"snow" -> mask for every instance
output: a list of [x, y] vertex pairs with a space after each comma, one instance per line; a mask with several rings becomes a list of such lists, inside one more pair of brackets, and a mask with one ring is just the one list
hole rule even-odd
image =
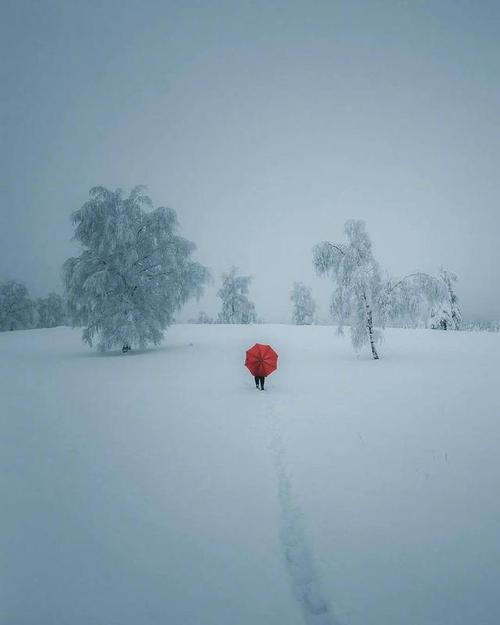
[[[2, 558], [0, 624], [143, 625], [295, 625], [490, 625], [500, 623], [500, 517], [499, 396], [500, 334], [388, 329], [379, 362], [353, 354], [348, 338], [338, 337], [332, 327], [181, 325], [171, 327], [162, 346], [145, 352], [97, 354], [81, 344], [79, 332], [64, 328], [0, 333], [0, 477]], [[260, 393], [243, 365], [245, 350], [257, 341], [273, 345], [280, 355], [279, 368]]]

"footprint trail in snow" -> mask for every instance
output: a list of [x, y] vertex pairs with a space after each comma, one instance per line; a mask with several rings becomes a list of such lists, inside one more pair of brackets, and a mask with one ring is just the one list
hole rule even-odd
[[277, 477], [279, 499], [281, 512], [281, 527], [280, 536], [285, 563], [292, 582], [293, 593], [302, 611], [306, 625], [339, 625], [323, 594], [320, 581], [316, 571], [312, 553], [307, 543], [303, 520], [303, 515], [299, 507], [294, 504], [290, 479], [286, 471], [285, 458], [285, 449], [275, 404], [271, 404], [267, 407], [266, 414], [271, 440], [270, 445]]

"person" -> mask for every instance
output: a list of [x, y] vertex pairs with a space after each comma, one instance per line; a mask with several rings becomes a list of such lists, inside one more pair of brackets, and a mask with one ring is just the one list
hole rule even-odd
[[254, 378], [256, 388], [263, 392], [265, 384], [265, 378], [277, 369], [277, 365], [278, 355], [270, 345], [257, 343], [246, 351], [245, 366]]
[[263, 376], [254, 376], [256, 387], [258, 390], [259, 388], [259, 383], [260, 385], [260, 390], [264, 390], [265, 377]]

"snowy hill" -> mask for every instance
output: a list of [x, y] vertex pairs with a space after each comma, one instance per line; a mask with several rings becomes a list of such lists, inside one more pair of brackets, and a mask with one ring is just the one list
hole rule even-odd
[[[499, 396], [500, 334], [389, 330], [378, 362], [352, 354], [350, 343], [328, 327], [182, 325], [171, 327], [161, 348], [142, 353], [98, 355], [81, 344], [79, 332], [63, 328], [0, 334], [0, 348], [2, 559], [0, 617], [1, 625], [315, 625], [497, 625], [500, 621], [500, 598], [497, 587], [500, 570], [500, 401]], [[279, 370], [268, 379], [266, 392], [258, 392], [243, 365], [245, 349], [257, 341], [272, 344], [280, 355]]]

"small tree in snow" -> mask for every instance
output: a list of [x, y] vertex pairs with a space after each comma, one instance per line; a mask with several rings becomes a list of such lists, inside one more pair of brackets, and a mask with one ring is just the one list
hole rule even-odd
[[0, 284], [0, 331], [10, 331], [31, 328], [34, 326], [34, 306], [32, 301], [29, 297], [27, 287], [22, 283], [12, 280]]
[[229, 324], [247, 324], [256, 322], [256, 313], [254, 304], [247, 297], [252, 276], [237, 276], [237, 267], [232, 267], [229, 273], [222, 275], [222, 285], [216, 295], [222, 300], [222, 309], [218, 316], [218, 323]]
[[313, 248], [313, 263], [319, 275], [331, 275], [336, 283], [331, 303], [331, 311], [342, 323], [348, 323], [351, 328], [351, 337], [354, 348], [358, 350], [369, 341], [373, 358], [379, 359], [375, 344], [380, 340], [380, 334], [374, 326], [382, 321], [378, 317], [379, 309], [378, 302], [382, 289], [381, 271], [372, 253], [372, 245], [363, 221], [350, 220], [345, 223], [344, 230], [348, 243], [338, 243], [322, 242]]
[[446, 297], [442, 304], [435, 312], [432, 322], [440, 327], [440, 329], [449, 330], [460, 330], [462, 319], [462, 314], [459, 305], [459, 301], [455, 291], [455, 284], [458, 280], [456, 274], [448, 271], [441, 267], [439, 273], [439, 277], [444, 285]]
[[300, 282], [294, 282], [290, 298], [293, 303], [292, 319], [294, 324], [299, 325], [309, 325], [313, 323], [316, 306], [315, 302], [312, 297], [311, 288]]
[[35, 306], [36, 304], [37, 328], [48, 328], [60, 326], [66, 324], [66, 316], [65, 303], [62, 297], [58, 293], [51, 292], [47, 297], [37, 298]]
[[97, 187], [90, 190], [90, 199], [78, 210], [73, 213], [76, 240], [82, 244], [84, 250], [80, 256], [68, 259], [63, 268], [70, 317], [74, 325], [84, 325], [83, 340], [91, 346], [96, 336], [100, 350], [107, 350], [116, 345], [127, 351], [134, 345], [144, 346], [150, 343], [157, 344], [161, 341], [164, 331], [173, 321], [174, 314], [191, 296], [199, 296], [209, 276], [207, 269], [190, 258], [196, 245], [175, 233], [178, 226], [175, 210], [161, 207], [152, 210], [152, 202], [143, 192], [143, 187], [135, 187], [128, 197], [123, 197], [121, 189], [114, 192], [102, 187]]
[[368, 235], [363, 221], [349, 220], [344, 226], [347, 242], [334, 244], [327, 242], [319, 243], [313, 250], [313, 263], [319, 275], [332, 274], [335, 286], [331, 306], [332, 313], [340, 322], [350, 324], [352, 342], [355, 349], [359, 350], [365, 344], [369, 342], [373, 358], [378, 359], [376, 344], [381, 338], [381, 330], [385, 325], [386, 321], [420, 309], [425, 301], [429, 306], [443, 299], [443, 282], [424, 273], [415, 273], [398, 280], [383, 280], [380, 268], [373, 255], [371, 241]]
[[196, 322], [198, 324], [213, 324], [213, 318], [209, 316], [206, 312], [202, 311], [199, 312], [198, 318]]

